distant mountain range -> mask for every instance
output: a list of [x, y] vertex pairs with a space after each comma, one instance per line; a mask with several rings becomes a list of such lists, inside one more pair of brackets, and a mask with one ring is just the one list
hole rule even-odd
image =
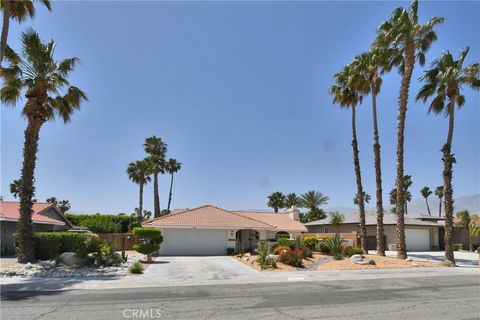
[[[480, 214], [480, 194], [476, 194], [476, 195], [459, 197], [455, 199], [454, 206], [454, 212], [464, 210], [468, 210], [470, 214]], [[424, 199], [413, 199], [408, 205], [408, 213], [426, 214], [428, 213]], [[341, 213], [348, 214], [354, 214], [358, 212], [358, 208], [354, 207], [342, 206], [337, 206], [335, 207], [326, 207], [327, 212], [337, 211]], [[437, 216], [439, 211], [438, 209], [439, 205], [439, 199], [432, 194], [429, 198], [429, 203], [431, 214]], [[375, 213], [375, 203], [371, 202], [370, 204], [367, 204], [366, 209], [367, 213]], [[391, 206], [389, 205], [385, 207], [386, 210], [390, 210]], [[442, 206], [442, 217], [444, 209]]]

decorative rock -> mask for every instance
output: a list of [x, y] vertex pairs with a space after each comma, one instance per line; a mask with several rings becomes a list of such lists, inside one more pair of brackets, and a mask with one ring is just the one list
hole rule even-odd
[[410, 264], [413, 266], [411, 267], [417, 267], [419, 266], [415, 263]]
[[361, 265], [368, 265], [369, 263], [365, 261], [354, 261], [354, 263]]
[[65, 252], [61, 254], [59, 258], [62, 263], [69, 266], [72, 266], [84, 264], [85, 260], [77, 256], [75, 253], [71, 252]]
[[350, 258], [351, 261], [357, 263], [355, 262], [359, 262], [363, 261], [363, 257], [359, 254], [354, 254], [356, 255], [352, 255]]
[[251, 254], [247, 252], [247, 253], [244, 254], [244, 257], [250, 257], [251, 255]]
[[409, 262], [413, 261], [412, 258], [406, 258], [405, 261], [409, 261]]

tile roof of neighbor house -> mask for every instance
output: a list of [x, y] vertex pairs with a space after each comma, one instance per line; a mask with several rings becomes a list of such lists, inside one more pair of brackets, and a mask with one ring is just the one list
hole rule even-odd
[[[35, 223], [45, 224], [60, 225], [65, 225], [66, 223], [71, 226], [71, 223], [55, 208], [53, 204], [47, 203], [41, 203], [37, 202], [33, 204], [32, 213], [32, 221]], [[20, 217], [20, 211], [19, 213], [20, 206], [20, 202], [8, 201], [0, 201], [0, 221], [18, 221]], [[59, 220], [51, 218], [42, 214], [42, 212], [52, 207], [54, 207], [57, 211], [64, 219], [64, 221]]]
[[[443, 225], [435, 222], [427, 221], [423, 221], [419, 219], [409, 217], [405, 214], [405, 225], [412, 226], [426, 226], [439, 227]], [[358, 215], [345, 215], [344, 218], [343, 224], [359, 224], [360, 220]], [[396, 216], [392, 214], [385, 214], [383, 219], [384, 225], [396, 225]], [[320, 220], [305, 223], [306, 226], [325, 225], [330, 225], [330, 217]], [[366, 225], [375, 225], [377, 224], [376, 220], [376, 216], [368, 214], [366, 217]]]
[[[279, 230], [292, 231], [298, 231], [300, 232], [308, 230], [300, 222], [291, 220], [286, 214], [271, 214], [248, 212], [242, 212], [230, 211], [210, 205], [206, 205], [201, 207], [190, 209], [186, 209], [174, 210], [171, 214], [160, 217], [144, 223], [145, 226], [172, 227], [212, 228], [225, 228]], [[286, 221], [288, 218], [290, 222]]]

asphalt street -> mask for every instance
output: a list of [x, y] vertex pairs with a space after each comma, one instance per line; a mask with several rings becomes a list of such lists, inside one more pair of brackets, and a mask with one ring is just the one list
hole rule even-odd
[[480, 319], [480, 274], [423, 277], [358, 280], [306, 281], [276, 283], [181, 286], [116, 289], [46, 291], [13, 291], [3, 290], [1, 297], [1, 319], [144, 319], [347, 319]]

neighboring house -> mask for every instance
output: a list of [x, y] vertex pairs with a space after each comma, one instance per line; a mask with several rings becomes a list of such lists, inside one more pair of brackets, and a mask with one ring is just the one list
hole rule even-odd
[[[405, 223], [406, 245], [408, 251], [419, 251], [440, 250], [443, 244], [443, 232], [444, 228], [442, 223], [436, 222], [441, 219], [429, 219], [434, 217], [416, 216], [416, 218], [410, 215], [405, 215]], [[329, 233], [334, 232], [345, 233], [360, 232], [360, 221], [358, 215], [345, 215], [344, 222], [337, 228], [330, 224], [330, 218], [310, 222], [305, 224], [310, 233]], [[386, 248], [389, 250], [396, 250], [397, 237], [396, 230], [396, 216], [392, 214], [384, 214], [384, 227]], [[366, 217], [367, 239], [367, 248], [370, 250], [376, 250], [376, 216], [367, 214]]]
[[[32, 213], [33, 228], [35, 232], [44, 231], [57, 231], [69, 229], [73, 227], [69, 220], [52, 204], [48, 203], [37, 203], [39, 202], [33, 204]], [[13, 234], [17, 232], [17, 226], [20, 216], [20, 202], [4, 201], [0, 201], [0, 215], [1, 237], [1, 241], [0, 245], [2, 254], [14, 253]]]
[[280, 237], [295, 237], [308, 230], [299, 220], [299, 210], [293, 207], [284, 213], [273, 213], [246, 211], [232, 211], [209, 205], [193, 209], [175, 209], [172, 214], [166, 215], [143, 223], [143, 227], [153, 227], [161, 229], [163, 237], [160, 254], [165, 255], [225, 255], [228, 248], [236, 252], [253, 250], [259, 240], [269, 240], [274, 241]]

